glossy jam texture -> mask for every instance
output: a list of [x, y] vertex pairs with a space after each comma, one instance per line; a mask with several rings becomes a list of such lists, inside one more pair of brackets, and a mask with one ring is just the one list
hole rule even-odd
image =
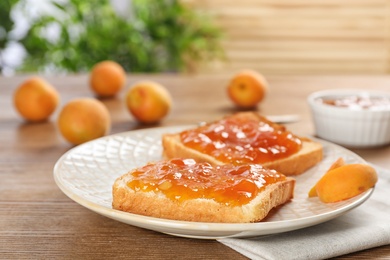
[[371, 97], [367, 95], [353, 95], [349, 96], [334, 98], [318, 99], [323, 103], [329, 105], [343, 108], [347, 108], [353, 110], [383, 110], [390, 109], [390, 99], [386, 97]]
[[223, 162], [237, 165], [249, 163], [264, 163], [278, 159], [285, 158], [299, 151], [302, 145], [302, 141], [282, 126], [273, 124], [266, 120], [260, 121], [253, 119], [243, 119], [239, 117], [232, 116], [196, 129], [185, 131], [180, 134], [181, 140], [184, 145], [188, 147], [209, 155]]
[[240, 206], [248, 203], [262, 190], [268, 185], [285, 180], [285, 176], [273, 170], [264, 169], [259, 165], [246, 165], [236, 166], [230, 165], [216, 166], [212, 166], [208, 163], [197, 163], [192, 159], [172, 159], [168, 161], [160, 161], [134, 170], [132, 174], [133, 178], [127, 185], [133, 190], [145, 192], [154, 191], [163, 193], [172, 200], [183, 201], [191, 199], [211, 199], [217, 202], [232, 206]]

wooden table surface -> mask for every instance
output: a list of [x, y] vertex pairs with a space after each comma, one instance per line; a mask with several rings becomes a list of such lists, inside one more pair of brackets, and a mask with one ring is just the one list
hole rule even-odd
[[[104, 258], [157, 259], [246, 259], [242, 255], [214, 240], [201, 240], [181, 238], [146, 230], [121, 223], [99, 215], [77, 204], [62, 193], [53, 180], [53, 167], [58, 158], [72, 147], [59, 134], [55, 124], [59, 108], [48, 122], [34, 124], [24, 122], [13, 108], [12, 100], [13, 90], [30, 75], [0, 78], [0, 259], [51, 259], [55, 258], [68, 259], [100, 259]], [[126, 87], [142, 79], [154, 80], [166, 86], [173, 96], [174, 104], [171, 112], [158, 126], [166, 126], [189, 124], [217, 119], [224, 115], [237, 111], [227, 97], [226, 88], [230, 75], [214, 75], [192, 76], [169, 74], [162, 75], [128, 75]], [[267, 76], [271, 91], [257, 110], [265, 115], [298, 114], [302, 120], [288, 125], [289, 130], [301, 135], [314, 135], [314, 129], [306, 99], [307, 95], [316, 90], [331, 88], [350, 88], [373, 89], [390, 91], [390, 76]], [[59, 90], [61, 97], [61, 106], [74, 97], [94, 96], [88, 88], [88, 75], [45, 77]], [[148, 127], [138, 124], [126, 110], [123, 99], [126, 88], [115, 98], [102, 100], [109, 109], [112, 119], [111, 134]], [[382, 148], [353, 150], [368, 161], [383, 167], [390, 169], [390, 145]], [[340, 257], [340, 259], [390, 258], [390, 246], [384, 246]]]

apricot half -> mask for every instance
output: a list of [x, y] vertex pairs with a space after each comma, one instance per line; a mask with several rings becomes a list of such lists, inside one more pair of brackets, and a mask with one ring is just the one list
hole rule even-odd
[[[331, 165], [327, 171], [328, 172], [341, 166], [345, 164], [345, 162], [343, 158], [341, 157], [339, 158]], [[316, 185], [313, 186], [309, 192], [309, 197], [313, 197], [317, 196], [316, 183]]]
[[[351, 198], [356, 196], [360, 194], [373, 187], [376, 183], [378, 179], [377, 174], [374, 168], [368, 165], [362, 164], [346, 164], [348, 165], [343, 165], [330, 170], [319, 180], [315, 186], [316, 194], [322, 202], [327, 203], [337, 202]], [[310, 191], [309, 194], [310, 197]]]

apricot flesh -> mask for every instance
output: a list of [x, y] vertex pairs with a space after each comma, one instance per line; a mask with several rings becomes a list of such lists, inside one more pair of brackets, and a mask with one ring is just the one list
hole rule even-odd
[[[341, 157], [339, 158], [331, 165], [327, 171], [328, 172], [341, 166], [345, 164], [345, 162], [343, 158]], [[313, 197], [317, 196], [316, 183], [316, 185], [313, 186], [309, 192], [309, 197]]]
[[373, 187], [376, 183], [378, 179], [377, 174], [374, 168], [368, 165], [362, 164], [346, 164], [348, 165], [343, 165], [330, 170], [319, 180], [315, 186], [316, 193], [320, 200], [325, 203], [329, 203], [338, 202], [344, 200], [349, 199], [358, 195], [364, 192]]

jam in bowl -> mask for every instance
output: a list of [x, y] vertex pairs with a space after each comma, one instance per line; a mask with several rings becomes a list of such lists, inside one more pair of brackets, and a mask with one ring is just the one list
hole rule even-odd
[[346, 96], [330, 97], [319, 98], [318, 101], [323, 103], [329, 105], [337, 107], [350, 109], [353, 110], [390, 110], [390, 98], [385, 96], [371, 96], [365, 92], [358, 93], [360, 94]]
[[338, 144], [349, 147], [356, 147], [360, 148], [381, 146], [390, 144], [390, 92], [366, 90], [357, 90], [335, 89], [333, 90], [325, 90], [312, 93], [308, 98], [308, 102], [310, 107], [316, 134], [319, 137]]

